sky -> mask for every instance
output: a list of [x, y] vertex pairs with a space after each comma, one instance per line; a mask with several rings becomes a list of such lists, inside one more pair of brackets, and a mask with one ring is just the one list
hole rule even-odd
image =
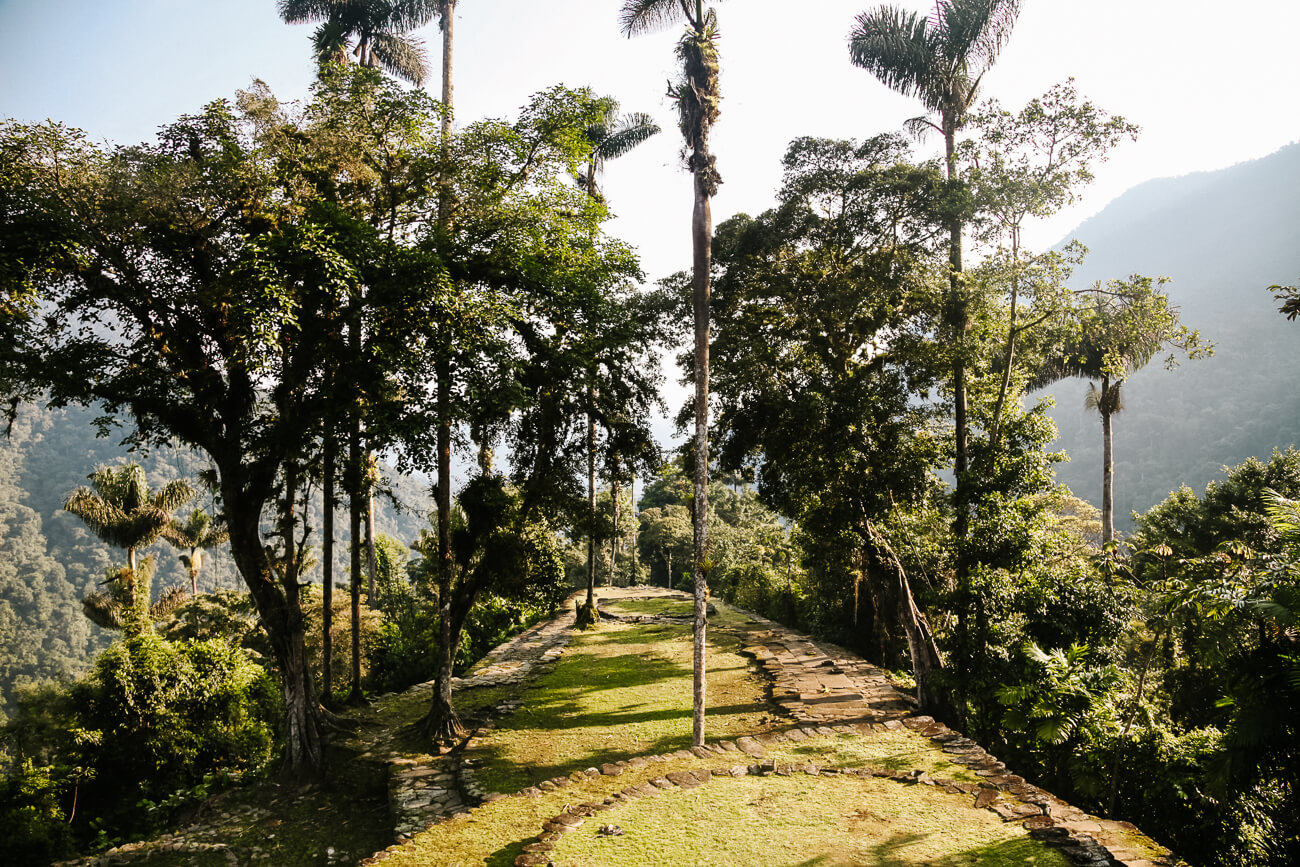
[[[1076, 207], [1026, 228], [1029, 247], [1049, 247], [1122, 192], [1148, 179], [1216, 169], [1270, 154], [1300, 137], [1294, 45], [1300, 26], [1300, 5], [1289, 0], [1236, 0], [1231, 10], [1220, 0], [1024, 0], [1019, 22], [982, 91], [1012, 110], [1072, 75], [1082, 96], [1143, 126], [1141, 138], [1118, 148]], [[0, 0], [0, 32], [7, 36], [0, 57], [0, 116], [29, 121], [51, 118], [86, 130], [93, 138], [128, 144], [149, 139], [159, 126], [262, 78], [282, 100], [305, 97], [313, 75], [309, 41], [312, 25], [283, 25], [269, 0]], [[664, 132], [607, 168], [604, 189], [617, 218], [610, 229], [638, 248], [650, 280], [690, 266], [691, 181], [680, 160], [681, 142], [665, 83], [676, 74], [673, 47], [679, 29], [628, 39], [618, 31], [619, 0], [459, 0], [456, 16], [456, 107], [458, 122], [512, 115], [531, 93], [551, 85], [587, 86], [620, 100], [624, 110], [653, 114]], [[875, 5], [861, 0], [718, 0], [723, 104], [712, 142], [724, 183], [712, 206], [716, 223], [737, 212], [758, 213], [771, 205], [780, 177], [780, 159], [789, 140], [801, 134], [855, 139], [901, 129], [902, 121], [921, 113], [918, 103], [894, 94], [848, 61], [847, 35], [857, 14]], [[435, 23], [420, 32], [436, 62], [441, 40]], [[928, 10], [928, 0], [900, 0], [898, 6]], [[921, 155], [937, 154], [939, 141], [918, 144]]]
[[[1144, 128], [1137, 143], [1125, 143], [1101, 166], [1077, 205], [1025, 229], [1026, 247], [1048, 248], [1123, 192], [1149, 179], [1218, 169], [1267, 155], [1300, 138], [1294, 40], [1300, 29], [1300, 2], [1279, 0], [1197, 0], [1023, 0], [1021, 16], [995, 68], [984, 78], [983, 93], [1013, 110], [1072, 75], [1082, 96]], [[125, 144], [149, 140], [159, 126], [262, 78], [282, 100], [304, 98], [313, 79], [309, 25], [288, 26], [279, 21], [273, 0], [0, 0], [0, 116], [29, 121], [51, 119], [84, 129], [94, 138]], [[531, 93], [552, 85], [585, 86], [655, 117], [664, 132], [607, 166], [603, 189], [616, 215], [610, 231], [636, 246], [651, 281], [690, 266], [691, 179], [682, 166], [674, 106], [666, 97], [667, 81], [677, 75], [673, 48], [679, 28], [628, 40], [618, 31], [619, 0], [459, 0], [455, 24], [455, 104], [458, 123], [512, 115]], [[780, 159], [792, 137], [806, 135], [860, 139], [901, 129], [904, 120], [922, 113], [918, 102], [894, 94], [848, 60], [847, 37], [857, 14], [877, 4], [863, 0], [719, 0], [722, 112], [711, 141], [724, 182], [712, 205], [715, 224], [737, 212], [757, 214], [771, 205], [780, 177]], [[422, 31], [435, 72], [426, 86], [436, 95], [440, 36], [435, 22]], [[896, 5], [928, 12], [931, 0], [901, 0]], [[938, 155], [940, 141], [918, 144], [919, 156]]]

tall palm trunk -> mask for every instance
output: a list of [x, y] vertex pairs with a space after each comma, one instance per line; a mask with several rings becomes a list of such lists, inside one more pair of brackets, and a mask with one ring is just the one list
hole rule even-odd
[[[597, 517], [596, 494], [596, 469], [597, 429], [593, 408], [588, 414], [587, 448], [588, 468], [588, 514], [589, 526], [587, 552], [587, 596], [586, 605], [589, 611], [583, 616], [595, 621], [594, 592], [596, 577], [596, 529]], [[594, 406], [595, 396], [595, 387], [588, 385], [588, 399]]]
[[[422, 722], [425, 733], [436, 743], [448, 743], [463, 736], [464, 730], [452, 703], [451, 681], [454, 661], [452, 618], [452, 561], [450, 520], [451, 508], [451, 439], [452, 341], [445, 340], [440, 350], [444, 354], [436, 363], [437, 434], [436, 501], [438, 537], [437, 571], [439, 615], [439, 644], [438, 663], [430, 710]], [[445, 232], [450, 229], [452, 196], [446, 173], [449, 160], [453, 122], [453, 60], [455, 0], [442, 0], [439, 11], [443, 42], [441, 99], [444, 109], [440, 131], [443, 165], [441, 169], [438, 217], [439, 228]]]
[[[367, 603], [369, 608], [378, 609], [378, 596], [376, 584], [376, 560], [375, 537], [374, 501], [372, 480], [368, 475], [366, 481], [366, 493], [365, 497], [366, 507], [365, 522], [366, 544], [366, 564], [368, 583], [368, 596]], [[369, 456], [373, 461], [373, 453]]]
[[[962, 252], [962, 221], [958, 215], [950, 218], [949, 232], [950, 236], [950, 288], [947, 306], [950, 327], [954, 338], [955, 348], [953, 366], [955, 457], [955, 486], [956, 514], [953, 530], [959, 541], [966, 538], [969, 520], [968, 510], [969, 482], [967, 478], [969, 431], [967, 390], [966, 385], [965, 340], [970, 327], [969, 313], [964, 295]], [[956, 183], [955, 122], [945, 116], [944, 121], [946, 175], [950, 188]]]
[[1102, 537], [1102, 545], [1112, 542], [1115, 536], [1114, 521], [1113, 489], [1114, 483], [1113, 452], [1113, 427], [1112, 418], [1115, 411], [1113, 389], [1119, 388], [1119, 383], [1111, 384], [1109, 377], [1102, 375], [1101, 398], [1099, 407], [1103, 436]]
[[332, 689], [332, 664], [333, 644], [332, 640], [334, 572], [334, 524], [336, 504], [334, 480], [337, 445], [332, 433], [327, 431], [323, 444], [322, 494], [323, 506], [322, 572], [322, 695], [328, 702]]
[[[694, 256], [693, 303], [695, 350], [695, 405], [693, 538], [694, 576], [693, 659], [693, 745], [702, 746], [704, 742], [704, 720], [706, 701], [706, 669], [705, 648], [707, 625], [707, 562], [709, 549], [707, 532], [709, 451], [708, 446], [709, 343], [710, 264], [711, 260], [711, 209], [707, 173], [697, 168], [695, 176], [695, 196], [692, 224]], [[696, 144], [693, 161], [698, 164], [708, 164], [707, 125], [702, 125]]]
[[452, 561], [450, 520], [451, 430], [450, 413], [451, 367], [449, 358], [439, 359], [437, 375], [438, 413], [437, 449], [438, 563], [439, 635], [439, 660], [431, 709], [425, 721], [426, 732], [437, 743], [449, 743], [463, 736], [464, 730], [452, 703], [451, 683], [454, 659], [452, 612]]
[[354, 407], [349, 434], [349, 477], [350, 580], [351, 650], [351, 679], [349, 701], [355, 703], [363, 699], [361, 679], [361, 642], [360, 638], [361, 610], [360, 600], [362, 581], [362, 457], [360, 419]]
[[612, 528], [609, 572], [607, 584], [612, 587], [615, 579], [617, 551], [619, 542], [618, 525], [618, 494], [617, 471], [616, 468], [611, 474], [610, 484], [611, 490], [611, 510]]

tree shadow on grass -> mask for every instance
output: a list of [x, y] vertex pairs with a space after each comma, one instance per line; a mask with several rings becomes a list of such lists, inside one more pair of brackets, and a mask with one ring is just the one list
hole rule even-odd
[[515, 860], [524, 852], [523, 847], [534, 838], [511, 842], [487, 856], [484, 863], [488, 867], [513, 867]]
[[924, 864], [928, 867], [1022, 867], [1026, 865], [1040, 865], [1044, 867], [1068, 864], [1063, 857], [1045, 845], [1027, 837], [1016, 837], [952, 852], [936, 858], [927, 858], [923, 862], [907, 855], [906, 849], [926, 840], [928, 835], [909, 833], [899, 833], [871, 847], [867, 859], [856, 853], [826, 852], [800, 862], [792, 867], [845, 867], [849, 865], [881, 865], [887, 867]]

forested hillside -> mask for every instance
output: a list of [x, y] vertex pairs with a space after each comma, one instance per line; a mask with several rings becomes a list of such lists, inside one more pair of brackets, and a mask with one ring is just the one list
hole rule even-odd
[[[1283, 318], [1267, 286], [1294, 283], [1300, 276], [1300, 211], [1294, 194], [1300, 187], [1300, 144], [1294, 144], [1268, 157], [1219, 171], [1147, 182], [1126, 193], [1072, 233], [1091, 250], [1072, 280], [1075, 288], [1136, 273], [1170, 277], [1169, 295], [1182, 309], [1182, 321], [1216, 344], [1214, 357], [1181, 365], [1171, 373], [1154, 361], [1126, 382], [1125, 409], [1115, 422], [1116, 517], [1120, 527], [1131, 527], [1130, 511], [1145, 511], [1185, 483], [1198, 492], [1225, 468], [1300, 442], [1300, 393], [1294, 386], [1294, 372], [1300, 368], [1300, 328]], [[1102, 436], [1096, 412], [1084, 408], [1085, 383], [1067, 379], [1049, 388], [1058, 403], [1052, 413], [1061, 434], [1055, 446], [1069, 453], [1070, 463], [1058, 466], [1057, 477], [1084, 499], [1100, 503]]]
[[[14, 688], [19, 684], [80, 674], [115, 635], [92, 624], [81, 613], [80, 598], [99, 587], [109, 566], [121, 566], [125, 555], [96, 538], [79, 519], [61, 508], [71, 490], [88, 483], [87, 477], [97, 466], [139, 461], [155, 490], [174, 478], [194, 482], [208, 464], [190, 450], [178, 448], [153, 449], [147, 453], [130, 453], [120, 442], [122, 434], [98, 437], [94, 422], [99, 413], [83, 408], [50, 409], [24, 404], [8, 437], [0, 437], [0, 715], [9, 708]], [[381, 496], [376, 499], [376, 531], [409, 542], [428, 526], [429, 499], [420, 483], [388, 472], [393, 497]], [[198, 585], [200, 592], [243, 588], [225, 544], [204, 562]], [[188, 575], [178, 556], [183, 552], [160, 540], [144, 552], [157, 555], [158, 571], [153, 584], [155, 595], [170, 586], [188, 586]], [[307, 521], [314, 531], [310, 542], [319, 550], [322, 509], [317, 495]], [[335, 547], [335, 582], [346, 582], [347, 548], [341, 543]], [[212, 512], [211, 496], [202, 493], [178, 512], [183, 515], [196, 506]], [[336, 537], [343, 544], [349, 538], [345, 511], [336, 518]], [[320, 581], [318, 565], [306, 580]]]

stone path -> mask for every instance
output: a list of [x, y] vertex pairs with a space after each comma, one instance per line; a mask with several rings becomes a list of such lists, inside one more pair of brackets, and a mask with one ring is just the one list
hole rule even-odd
[[746, 637], [747, 644], [740, 652], [754, 658], [772, 680], [773, 700], [798, 722], [820, 724], [871, 722], [902, 719], [915, 710], [915, 700], [894, 687], [881, 669], [842, 649], [820, 644], [808, 637], [754, 614], [744, 612], [755, 624]]
[[[395, 730], [372, 746], [370, 753], [378, 757], [387, 752], [389, 800], [399, 843], [445, 818], [462, 813], [475, 804], [501, 797], [495, 793], [486, 793], [477, 785], [470, 767], [457, 752], [425, 759], [409, 758], [392, 743], [398, 734]], [[519, 689], [543, 670], [555, 666], [570, 638], [574, 615], [571, 604], [566, 603], [559, 616], [534, 626], [491, 651], [461, 678], [453, 678], [453, 693], [480, 686], [510, 686]], [[517, 699], [507, 697], [492, 709], [493, 716], [507, 713], [518, 707]], [[490, 718], [481, 721], [466, 743], [470, 747], [492, 724]], [[432, 681], [412, 687], [411, 693], [429, 696], [434, 688]]]
[[744, 612], [754, 623], [742, 653], [753, 657], [773, 680], [773, 700], [804, 727], [770, 734], [765, 739], [800, 738], [808, 732], [857, 731], [861, 733], [904, 726], [929, 738], [951, 756], [952, 762], [965, 765], [985, 779], [973, 805], [995, 811], [1006, 821], [1020, 821], [1032, 836], [1059, 848], [1076, 864], [1140, 867], [1182, 863], [1166, 850], [1155, 860], [1146, 859], [1133, 843], [1138, 830], [1132, 823], [1094, 818], [1008, 771], [1005, 765], [977, 744], [930, 717], [915, 715], [916, 699], [893, 687], [882, 670], [844, 649], [816, 642], [807, 636], [748, 612]]

